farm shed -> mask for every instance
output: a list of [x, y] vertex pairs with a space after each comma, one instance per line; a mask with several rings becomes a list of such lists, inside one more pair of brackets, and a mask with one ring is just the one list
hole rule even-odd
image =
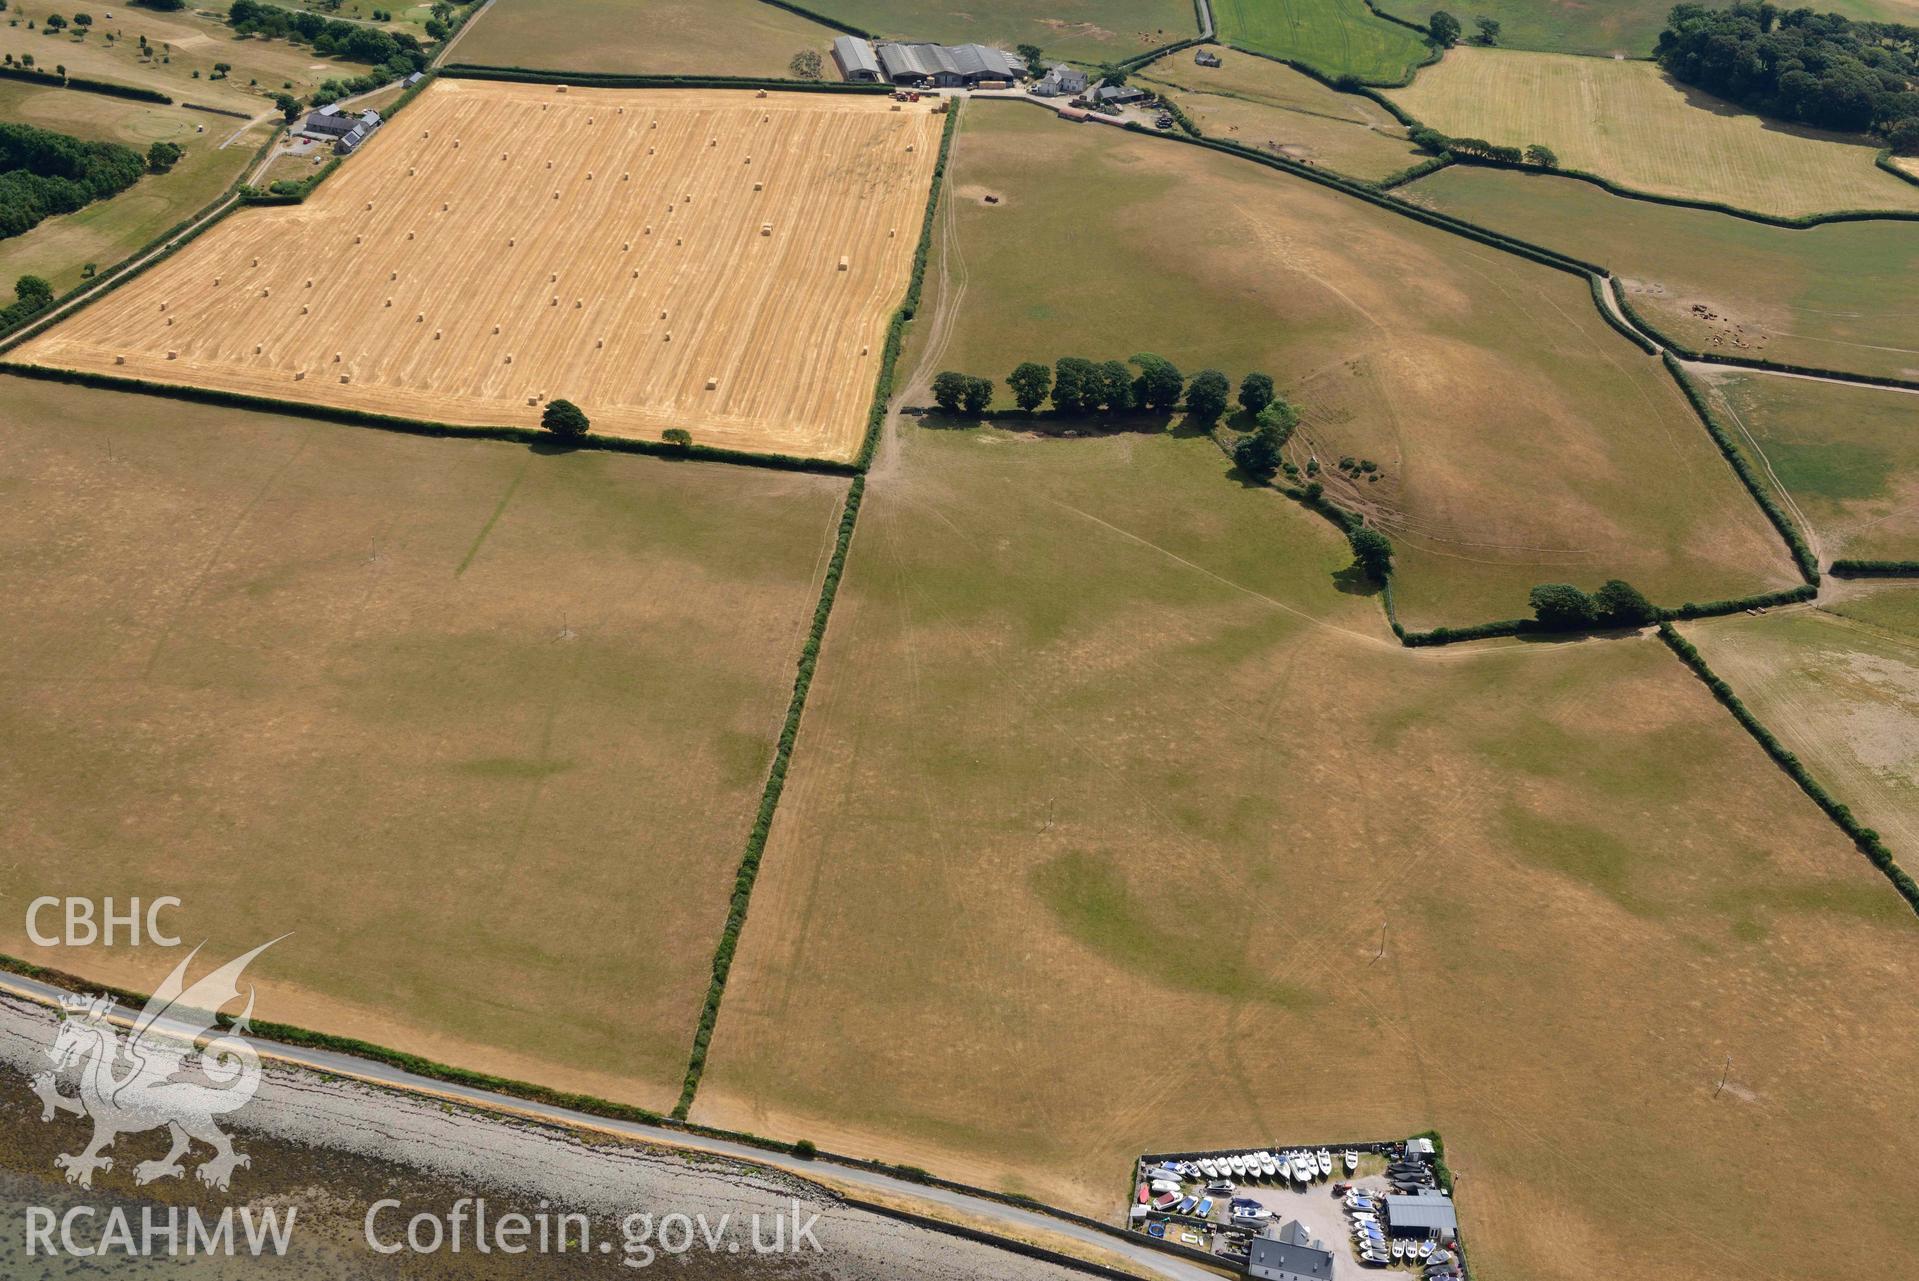
[[1249, 1276], [1267, 1281], [1326, 1281], [1333, 1276], [1333, 1256], [1323, 1243], [1313, 1239], [1303, 1225], [1296, 1220], [1286, 1223], [1273, 1237], [1258, 1236], [1250, 1242], [1247, 1271]]
[[851, 82], [879, 82], [882, 77], [880, 63], [870, 42], [862, 38], [842, 34], [832, 42], [832, 53], [844, 80]]
[[339, 140], [358, 128], [364, 137], [383, 123], [378, 112], [370, 109], [356, 115], [341, 111], [337, 104], [328, 104], [308, 114], [299, 131], [311, 136]]
[[1022, 60], [1001, 50], [978, 44], [958, 45], [884, 43], [877, 47], [877, 55], [885, 78], [897, 85], [932, 85], [938, 87], [966, 87], [993, 80], [1012, 82], [1025, 76], [1028, 69]]
[[1095, 102], [1103, 104], [1124, 105], [1141, 101], [1149, 96], [1146, 92], [1130, 85], [1101, 85], [1092, 95]]
[[1426, 1236], [1436, 1234], [1443, 1238], [1450, 1238], [1457, 1234], [1456, 1210], [1451, 1199], [1436, 1191], [1410, 1195], [1389, 1195], [1384, 1198], [1384, 1209], [1387, 1228], [1395, 1235]]
[[1203, 67], [1219, 67], [1223, 64], [1219, 55], [1205, 48], [1196, 50], [1195, 60], [1196, 64]]

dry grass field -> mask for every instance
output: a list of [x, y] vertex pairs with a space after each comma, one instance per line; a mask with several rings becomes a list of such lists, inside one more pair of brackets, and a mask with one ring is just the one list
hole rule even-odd
[[451, 56], [459, 62], [569, 70], [674, 75], [686, 74], [788, 77], [792, 58], [804, 49], [816, 50], [826, 61], [826, 77], [837, 78], [828, 53], [835, 30], [759, 0], [499, 0], [468, 27]]
[[1140, 1150], [1327, 1140], [1440, 1127], [1461, 1180], [1461, 1218], [1477, 1276], [1548, 1281], [1611, 1275], [1670, 1281], [1754, 1275], [1884, 1278], [1910, 1232], [1898, 1185], [1919, 1104], [1919, 1016], [1910, 997], [1919, 925], [1893, 891], [1655, 638], [1407, 652], [1394, 644], [1366, 599], [1341, 591], [1347, 551], [1331, 527], [1267, 491], [1237, 486], [1210, 440], [1162, 435], [1073, 439], [913, 429], [872, 481], [693, 1118], [893, 1158], [1116, 1218]]
[[1756, 469], [1810, 532], [1820, 558], [1919, 560], [1919, 394], [1715, 369], [1695, 371], [1737, 434], [1736, 440]]
[[[1784, 549], [1663, 370], [1603, 324], [1584, 281], [1472, 243], [1248, 162], [1164, 140], [1069, 124], [1026, 106], [975, 101], [959, 124], [922, 316], [953, 310], [950, 324], [915, 325], [912, 343], [939, 342], [933, 365], [1003, 380], [1020, 361], [1078, 355], [1101, 360], [1155, 350], [1187, 372], [1266, 370], [1305, 413], [1297, 453], [1318, 450], [1330, 492], [1376, 519], [1399, 547], [1396, 600], [1406, 626], [1458, 625], [1523, 614], [1534, 584], [1625, 577], [1660, 602], [1717, 599], [1795, 583]], [[1381, 479], [1350, 486], [1330, 468], [1344, 454], [1377, 462]], [[1044, 280], [1071, 282], [1067, 289], [1035, 289]]]
[[[1909, 866], [1919, 861], [1919, 628], [1885, 626], [1825, 609], [1804, 608], [1757, 617], [1735, 616], [1686, 625], [1686, 634], [1744, 702], [1864, 824], [1879, 831], [1894, 854]], [[1848, 591], [1895, 598], [1890, 606], [1909, 608], [1918, 594], [1911, 587], [1849, 586]]]
[[1911, 283], [1919, 274], [1919, 227], [1901, 220], [1829, 223], [1802, 230], [1774, 227], [1722, 214], [1617, 197], [1583, 181], [1457, 164], [1397, 190], [1401, 198], [1604, 265], [1616, 272], [1633, 307], [1669, 337], [1692, 348], [1864, 374], [1919, 378], [1919, 306], [1914, 305]]
[[221, 147], [242, 122], [171, 107], [18, 82], [0, 82], [0, 117], [92, 140], [120, 141], [143, 152], [153, 141], [170, 140], [186, 149], [182, 160], [166, 174], [145, 176], [131, 190], [73, 213], [50, 218], [23, 235], [0, 240], [0, 301], [11, 301], [14, 281], [22, 274], [40, 275], [62, 293], [80, 283], [87, 262], [104, 269], [120, 261], [168, 229], [205, 207], [241, 176], [268, 134], [264, 125], [243, 133], [231, 146]]
[[18, 358], [35, 363], [458, 423], [536, 426], [547, 399], [576, 401], [602, 433], [657, 438], [664, 428], [689, 428], [698, 443], [847, 460], [858, 451], [888, 321], [906, 287], [944, 117], [868, 95], [755, 95], [744, 91], [619, 91], [440, 80], [302, 206], [246, 211], [223, 222], [185, 251], [22, 348]]
[[1283, 64], [1225, 49], [1222, 68], [1198, 67], [1186, 51], [1155, 62], [1135, 74], [1133, 79], [1173, 98], [1206, 136], [1276, 152], [1364, 180], [1379, 180], [1408, 167], [1420, 158], [1401, 125], [1387, 112], [1369, 99], [1336, 91]]
[[1630, 189], [1726, 204], [1771, 215], [1790, 216], [1849, 209], [1919, 209], [1919, 187], [1887, 174], [1873, 164], [1881, 144], [1862, 136], [1827, 134], [1772, 122], [1672, 81], [1654, 63], [1462, 47], [1389, 96], [1414, 117], [1443, 132], [1511, 145], [1547, 144], [1565, 167], [1594, 173]]
[[[0, 441], [0, 595], [0, 832], [9, 883], [91, 895], [178, 895], [183, 936], [228, 956], [292, 930], [261, 962], [260, 1016], [365, 1039], [465, 1066], [660, 1107], [676, 1098], [731, 885], [786, 705], [846, 485], [836, 478], [469, 441], [436, 440], [9, 378]], [[0, 919], [0, 951], [147, 991], [159, 977], [150, 949], [35, 949], [24, 936], [17, 897]]]

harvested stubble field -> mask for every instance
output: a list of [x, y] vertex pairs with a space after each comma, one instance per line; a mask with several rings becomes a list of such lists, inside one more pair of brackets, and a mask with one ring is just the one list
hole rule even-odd
[[[935, 365], [1001, 380], [1021, 361], [1075, 355], [1103, 360], [1156, 350], [1184, 370], [1267, 371], [1305, 413], [1296, 456], [1316, 448], [1332, 492], [1375, 518], [1399, 547], [1396, 600], [1407, 627], [1466, 624], [1525, 614], [1528, 590], [1540, 582], [1628, 579], [1658, 601], [1714, 600], [1796, 583], [1784, 548], [1661, 367], [1604, 325], [1585, 282], [1248, 162], [1167, 140], [1073, 125], [1025, 106], [979, 101], [967, 109], [956, 138], [923, 315], [953, 309], [950, 325], [929, 324], [912, 341], [942, 336]], [[1351, 486], [1329, 473], [1342, 454], [1377, 461], [1382, 479]], [[1071, 298], [1031, 288], [1044, 278], [1072, 281]]]
[[1212, 0], [1221, 40], [1309, 65], [1331, 78], [1349, 74], [1369, 83], [1396, 83], [1407, 77], [1431, 52], [1422, 34], [1378, 17], [1360, 0]]
[[1402, 199], [1606, 266], [1616, 272], [1632, 306], [1669, 337], [1692, 348], [1862, 374], [1919, 378], [1919, 308], [1913, 302], [1912, 281], [1919, 276], [1919, 225], [1902, 221], [1842, 222], [1801, 229], [1778, 228], [1710, 211], [1680, 208], [1614, 196], [1586, 182], [1547, 175], [1456, 165], [1397, 190]]
[[[1760, 720], [1867, 826], [1876, 830], [1907, 867], [1919, 861], [1919, 628], [1882, 625], [1822, 608], [1801, 608], [1758, 617], [1735, 616], [1687, 625], [1684, 632]], [[1919, 593], [1910, 588], [1860, 584], [1847, 590], [1880, 602], [1885, 611], [1910, 610]]]
[[1070, 59], [1090, 64], [1122, 60], [1198, 34], [1195, 6], [1188, 0], [971, 0], [956, 4], [949, 0], [804, 0], [807, 8], [884, 37], [953, 43], [978, 42], [1011, 49], [1021, 42], [1040, 46], [1048, 59]]
[[1864, 136], [1826, 133], [1769, 121], [1671, 80], [1655, 63], [1462, 47], [1389, 96], [1415, 118], [1452, 136], [1481, 138], [1502, 145], [1547, 144], [1565, 168], [1591, 172], [1632, 190], [1709, 201], [1776, 216], [1797, 216], [1842, 210], [1919, 210], [1919, 187], [1879, 170], [1874, 162], [1881, 144]]
[[80, 284], [87, 262], [105, 270], [210, 203], [243, 174], [269, 132], [264, 125], [244, 132], [229, 146], [221, 146], [243, 123], [185, 109], [21, 82], [0, 81], [0, 117], [92, 140], [121, 142], [143, 152], [153, 141], [171, 141], [183, 147], [186, 154], [167, 174], [148, 174], [124, 193], [71, 214], [52, 217], [24, 234], [0, 241], [0, 299], [10, 300], [14, 281], [22, 274], [41, 275], [60, 293]]
[[498, 0], [470, 25], [451, 56], [458, 62], [582, 71], [675, 75], [687, 74], [788, 77], [793, 56], [808, 48], [822, 54], [826, 78], [837, 78], [828, 53], [835, 30], [759, 0]]
[[[431, 439], [9, 378], [0, 448], [0, 595], [0, 834], [11, 884], [100, 897], [178, 895], [182, 935], [228, 957], [292, 930], [260, 963], [260, 1017], [361, 1038], [468, 1067], [661, 1108], [676, 1097], [732, 883], [780, 726], [846, 485], [841, 479], [584, 451], [558, 454], [501, 443]], [[145, 991], [158, 979], [150, 949], [35, 949], [16, 909], [0, 917], [0, 951]]]
[[547, 399], [576, 401], [602, 433], [650, 438], [683, 426], [702, 444], [847, 460], [858, 451], [889, 319], [905, 291], [944, 120], [923, 105], [897, 112], [885, 97], [692, 90], [628, 91], [440, 80], [300, 206], [245, 211], [224, 221], [181, 253], [22, 348], [17, 358], [34, 363], [457, 423], [536, 426]]
[[1282, 63], [1225, 49], [1222, 68], [1198, 67], [1187, 53], [1171, 55], [1136, 73], [1133, 80], [1170, 95], [1206, 136], [1268, 150], [1365, 180], [1380, 180], [1417, 162], [1422, 156], [1406, 137], [1407, 130], [1375, 102], [1357, 95], [1340, 93]]
[[1695, 368], [1694, 375], [1736, 432], [1736, 441], [1763, 479], [1808, 528], [1820, 559], [1919, 560], [1919, 394], [1712, 368]]
[[1071, 439], [912, 429], [872, 481], [693, 1118], [900, 1160], [1117, 1219], [1137, 1152], [1442, 1129], [1476, 1273], [1551, 1281], [1611, 1274], [1666, 1281], [1743, 1275], [1878, 1276], [1909, 1235], [1906, 1205], [1879, 1192], [1897, 1181], [1919, 1094], [1919, 1015], [1911, 999], [1913, 913], [1656, 639], [1404, 651], [1352, 586], [1337, 532], [1271, 492], [1237, 485], [1210, 440], [1163, 435]]

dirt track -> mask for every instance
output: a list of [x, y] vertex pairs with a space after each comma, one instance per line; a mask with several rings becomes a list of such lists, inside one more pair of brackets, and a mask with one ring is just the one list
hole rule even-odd
[[927, 108], [865, 97], [708, 91], [620, 91], [441, 80], [303, 205], [238, 213], [176, 257], [21, 349], [24, 361], [450, 422], [531, 426], [550, 397], [578, 401], [603, 433], [647, 437], [685, 426], [700, 443], [837, 458], [856, 452], [890, 314], [904, 291], [943, 121]]

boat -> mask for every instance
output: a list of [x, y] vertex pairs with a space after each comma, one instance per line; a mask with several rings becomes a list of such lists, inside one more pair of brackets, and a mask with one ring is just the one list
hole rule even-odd
[[1429, 1265], [1440, 1265], [1453, 1262], [1454, 1258], [1452, 1252], [1442, 1247], [1435, 1250], [1427, 1260]]
[[1175, 1212], [1182, 1215], [1190, 1215], [1197, 1204], [1197, 1197], [1187, 1196], [1181, 1199]]
[[1368, 1224], [1377, 1224], [1378, 1220], [1376, 1215], [1370, 1212], [1364, 1211], [1357, 1211], [1350, 1214], [1355, 1223]]
[[1277, 1163], [1273, 1154], [1269, 1152], [1263, 1152], [1259, 1154], [1263, 1175], [1268, 1178], [1276, 1177], [1278, 1172]]
[[1304, 1154], [1295, 1154], [1292, 1158], [1292, 1167], [1295, 1179], [1301, 1183], [1310, 1182], [1314, 1176], [1314, 1171], [1316, 1167], [1309, 1163], [1309, 1159]]
[[1210, 1217], [1214, 1202], [1210, 1197], [1202, 1197], [1193, 1212], [1197, 1217], [1206, 1218]]
[[1155, 1178], [1150, 1185], [1152, 1190], [1156, 1193], [1176, 1193], [1180, 1191], [1181, 1185], [1178, 1181], [1161, 1178]]
[[1138, 1185], [1137, 1192], [1137, 1203], [1141, 1205], [1147, 1204], [1151, 1198], [1151, 1191], [1148, 1183], [1143, 1182]]
[[1355, 1173], [1358, 1162], [1358, 1153], [1353, 1150], [1347, 1150], [1343, 1157], [1344, 1169], [1349, 1174]]
[[1332, 1172], [1332, 1159], [1328, 1150], [1321, 1148], [1315, 1155], [1315, 1160], [1320, 1177], [1329, 1177]]
[[1420, 1243], [1419, 1248], [1420, 1257], [1423, 1259], [1429, 1258], [1435, 1249], [1435, 1242], [1428, 1240]]
[[1210, 1181], [1218, 1177], [1218, 1170], [1211, 1158], [1202, 1158], [1198, 1163], [1202, 1176]]
[[1245, 1157], [1241, 1155], [1234, 1155], [1228, 1159], [1231, 1170], [1235, 1178], [1245, 1178], [1249, 1170]]
[[1405, 1251], [1405, 1244], [1401, 1241], [1396, 1240], [1391, 1243], [1390, 1251], [1391, 1255], [1395, 1262], [1403, 1260]]
[[1363, 1263], [1382, 1266], [1391, 1263], [1390, 1256], [1370, 1250], [1360, 1251], [1359, 1259]]
[[1177, 1193], [1162, 1193], [1155, 1197], [1152, 1203], [1153, 1208], [1163, 1211], [1168, 1211], [1178, 1204], [1180, 1199]]
[[1208, 1193], [1216, 1195], [1231, 1195], [1236, 1189], [1231, 1180], [1220, 1178], [1213, 1180], [1207, 1184], [1205, 1189]]

